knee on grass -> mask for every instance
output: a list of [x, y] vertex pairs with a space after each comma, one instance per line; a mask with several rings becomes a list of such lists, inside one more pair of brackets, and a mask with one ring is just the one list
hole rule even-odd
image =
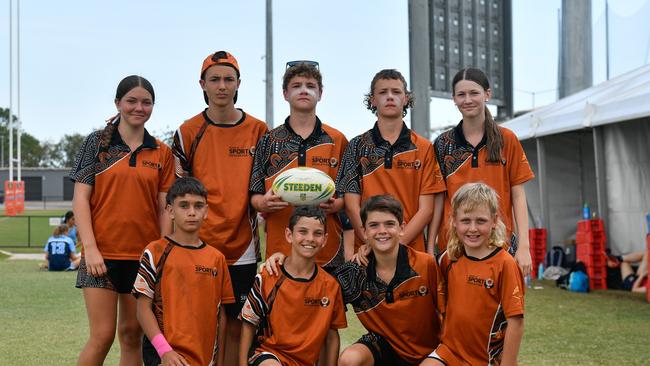
[[353, 346], [347, 348], [343, 351], [339, 357], [338, 362], [338, 366], [360, 366], [373, 365], [374, 361], [370, 352], [362, 352], [353, 345]]

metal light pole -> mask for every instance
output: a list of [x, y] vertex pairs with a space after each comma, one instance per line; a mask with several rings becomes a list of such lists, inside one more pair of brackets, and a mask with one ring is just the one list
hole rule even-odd
[[272, 24], [272, 0], [266, 0], [266, 53], [265, 57], [266, 69], [266, 122], [270, 129], [274, 127], [273, 112], [273, 57]]
[[9, 0], [9, 70], [9, 114], [8, 118], [9, 138], [9, 181], [13, 181], [13, 111], [13, 0]]
[[20, 0], [16, 0], [17, 10], [16, 22], [17, 44], [17, 74], [16, 72], [17, 78], [17, 136], [17, 180], [21, 181], [22, 177], [21, 172], [22, 165], [21, 154], [21, 136], [22, 124], [20, 102], [21, 97], [20, 88], [20, 21]]

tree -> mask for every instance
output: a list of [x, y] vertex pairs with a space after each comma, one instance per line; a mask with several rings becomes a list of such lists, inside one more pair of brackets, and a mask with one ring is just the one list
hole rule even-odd
[[171, 147], [173, 142], [175, 130], [171, 129], [170, 126], [166, 126], [165, 129], [158, 131], [153, 131], [152, 135]]
[[57, 150], [53, 151], [59, 156], [59, 163], [61, 167], [72, 167], [75, 163], [76, 158], [86, 137], [78, 133], [73, 133], [75, 134], [67, 135], [67, 134], [63, 136], [57, 145]]
[[[36, 167], [41, 166], [41, 161], [43, 157], [44, 148], [41, 146], [40, 141], [28, 133], [22, 131], [21, 138], [21, 154], [22, 166], [29, 167]], [[2, 154], [3, 160], [1, 165], [5, 167], [9, 165], [9, 132], [8, 128], [9, 110], [5, 108], [0, 108], [0, 136], [2, 148]], [[17, 135], [14, 131], [13, 139], [14, 145], [14, 158], [17, 158]], [[17, 117], [14, 114], [13, 121], [17, 122]]]

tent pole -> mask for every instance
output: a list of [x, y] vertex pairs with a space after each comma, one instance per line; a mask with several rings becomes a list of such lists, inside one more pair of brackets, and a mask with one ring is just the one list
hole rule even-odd
[[547, 172], [546, 165], [545, 145], [542, 137], [535, 138], [537, 153], [537, 163], [538, 167], [537, 178], [539, 188], [539, 192], [541, 213], [541, 227], [546, 228], [548, 233], [548, 241], [552, 243], [552, 232], [550, 222], [550, 217], [548, 193], [547, 179], [546, 172]]
[[[598, 215], [607, 225], [608, 221], [608, 214], [609, 212], [607, 198], [606, 173], [605, 151], [604, 140], [604, 131], [602, 126], [592, 128], [592, 130], [594, 151], [597, 195]], [[609, 236], [607, 228], [609, 226], [605, 225], [606, 236]]]

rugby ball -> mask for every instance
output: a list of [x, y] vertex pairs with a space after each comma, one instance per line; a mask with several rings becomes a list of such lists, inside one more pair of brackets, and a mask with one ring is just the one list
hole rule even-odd
[[296, 206], [303, 205], [316, 205], [327, 200], [333, 196], [335, 192], [335, 184], [329, 175], [315, 168], [303, 167], [297, 167], [285, 171], [278, 175], [273, 182], [272, 187], [273, 192], [287, 202]]

